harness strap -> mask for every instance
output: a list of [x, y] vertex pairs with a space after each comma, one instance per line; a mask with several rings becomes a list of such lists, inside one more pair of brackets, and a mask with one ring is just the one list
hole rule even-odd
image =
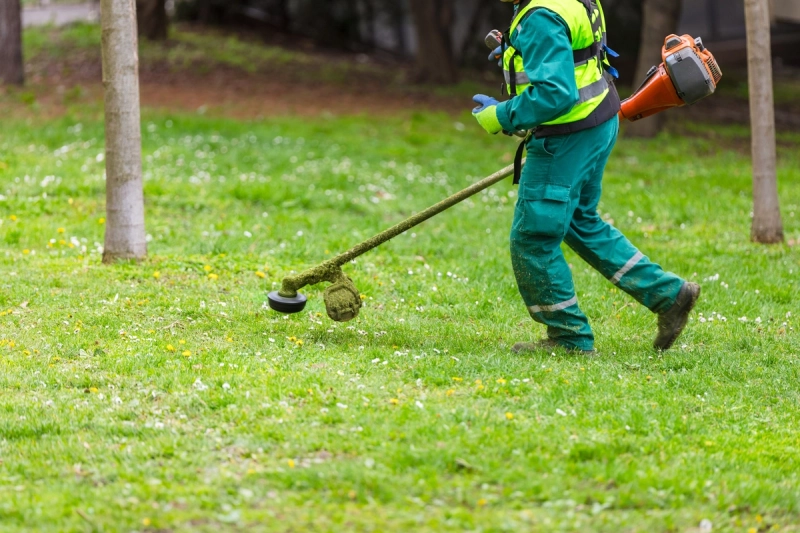
[[523, 167], [522, 163], [524, 152], [526, 151], [528, 142], [531, 137], [530, 131], [525, 138], [519, 145], [516, 151], [514, 162], [514, 166], [513, 185], [519, 185], [521, 178], [522, 167]]
[[[522, 55], [516, 50], [510, 59], [509, 66], [509, 70], [506, 74], [506, 82], [509, 87], [509, 93], [512, 98], [518, 95], [517, 88], [518, 85], [524, 85], [531, 82], [525, 73], [516, 73], [516, 58]], [[516, 17], [512, 18], [512, 23], [508, 30], [503, 34], [504, 48], [513, 48], [510, 41], [511, 35], [511, 28]], [[527, 12], [517, 24], [518, 29], [521, 23], [538, 8], [534, 8]], [[534, 0], [526, 0], [519, 5], [518, 10], [522, 11]], [[524, 79], [528, 81], [523, 81], [520, 75], [524, 75]]]

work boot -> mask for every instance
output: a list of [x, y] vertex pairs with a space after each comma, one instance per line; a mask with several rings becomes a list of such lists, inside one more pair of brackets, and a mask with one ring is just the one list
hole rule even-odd
[[687, 282], [681, 287], [676, 301], [670, 309], [658, 315], [658, 334], [654, 342], [654, 347], [656, 350], [665, 351], [672, 347], [684, 329], [688, 321], [689, 316], [696, 304], [701, 292], [701, 288], [697, 283]]
[[512, 347], [512, 351], [516, 354], [540, 351], [551, 351], [557, 348], [561, 348], [567, 351], [568, 353], [592, 357], [598, 355], [597, 350], [582, 350], [565, 346], [560, 344], [556, 341], [551, 339], [543, 339], [539, 341], [526, 343], [524, 342], [517, 343]]

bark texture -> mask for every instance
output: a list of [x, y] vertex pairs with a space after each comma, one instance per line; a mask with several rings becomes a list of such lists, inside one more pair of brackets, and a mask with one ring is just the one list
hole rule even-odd
[[[634, 82], [636, 86], [644, 80], [647, 73], [652, 66], [659, 65], [662, 61], [661, 52], [666, 36], [677, 32], [681, 12], [682, 0], [645, 0], [643, 4], [643, 13], [642, 30], [639, 55]], [[663, 129], [665, 116], [661, 113], [627, 125], [627, 134], [636, 137], [654, 137]]]
[[168, 31], [169, 21], [166, 9], [166, 0], [136, 0], [138, 35], [154, 41], [166, 40], [168, 36]]
[[103, 262], [109, 263], [119, 259], [143, 259], [147, 252], [144, 219], [144, 205], [142, 179], [140, 111], [135, 0], [101, 0], [101, 11], [103, 82], [105, 94], [106, 170], [106, 226]]
[[0, 0], [0, 84], [15, 84], [22, 85], [24, 81], [24, 70], [22, 54], [21, 31], [21, 11], [20, 0]]
[[453, 52], [452, 41], [453, 7], [451, 0], [410, 0], [409, 4], [412, 18], [416, 29], [418, 47], [414, 80], [419, 83], [428, 83], [444, 85], [453, 84], [457, 81], [458, 74]]
[[745, 0], [747, 30], [748, 68], [752, 141], [754, 213], [751, 234], [752, 241], [762, 243], [778, 243], [783, 241], [784, 235], [777, 188], [775, 122], [771, 52], [770, 17], [769, 0]]

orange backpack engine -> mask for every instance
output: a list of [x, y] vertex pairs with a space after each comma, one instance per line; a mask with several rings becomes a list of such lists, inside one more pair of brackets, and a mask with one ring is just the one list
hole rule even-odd
[[673, 107], [679, 107], [692, 104], [714, 93], [722, 76], [721, 71], [713, 55], [703, 44], [700, 38], [695, 39], [688, 35], [671, 35], [666, 38], [662, 53], [663, 63], [657, 67], [652, 67], [641, 87], [629, 98], [622, 102], [620, 114], [620, 118], [635, 121], [661, 112]]

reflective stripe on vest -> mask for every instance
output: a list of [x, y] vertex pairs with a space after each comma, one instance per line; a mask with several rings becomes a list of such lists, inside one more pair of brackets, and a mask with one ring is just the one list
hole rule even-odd
[[[606, 30], [604, 16], [600, 0], [528, 0], [516, 13], [510, 29], [507, 33], [510, 44], [519, 32], [523, 30], [522, 22], [534, 9], [545, 8], [557, 13], [568, 25], [574, 54], [576, 84], [579, 92], [579, 101], [568, 113], [544, 125], [554, 125], [567, 124], [585, 119], [600, 105], [608, 94], [609, 85], [604, 75], [605, 54], [603, 50]], [[511, 44], [506, 50], [503, 57], [504, 75], [509, 90], [509, 94], [513, 97], [525, 90], [532, 83], [524, 69], [524, 62], [520, 53]], [[587, 10], [587, 5], [591, 10], [591, 15]]]

